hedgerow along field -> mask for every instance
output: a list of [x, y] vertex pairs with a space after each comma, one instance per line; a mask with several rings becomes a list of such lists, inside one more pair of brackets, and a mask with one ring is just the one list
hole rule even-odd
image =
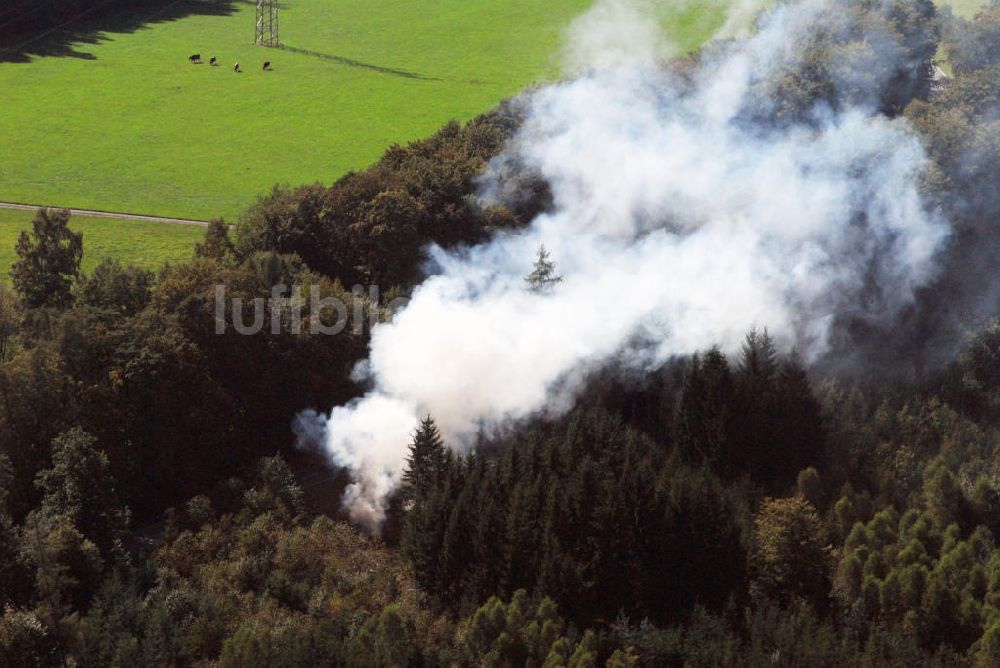
[[[177, 263], [189, 260], [193, 257], [194, 245], [204, 236], [204, 228], [198, 226], [91, 217], [73, 216], [70, 222], [70, 229], [83, 233], [84, 256], [81, 263], [83, 272], [87, 273], [105, 257], [110, 257], [127, 264], [132, 264], [149, 269], [155, 269], [166, 263]], [[10, 269], [16, 258], [14, 249], [21, 229], [30, 229], [33, 212], [0, 209], [0, 282], [8, 283]]]
[[[216, 15], [198, 14], [199, 0], [182, 0], [192, 11], [173, 21], [156, 14], [172, 0], [142, 2], [127, 24], [131, 32], [114, 32], [114, 21], [94, 20], [97, 42], [71, 45], [78, 57], [36, 57], [27, 62], [0, 62], [0, 128], [5, 153], [0, 165], [0, 200], [201, 219], [223, 216], [229, 220], [275, 183], [329, 182], [348, 171], [370, 165], [389, 145], [428, 136], [450, 119], [467, 120], [529, 84], [558, 75], [560, 42], [566, 26], [591, 3], [585, 0], [285, 0], [280, 11], [281, 41], [306, 53], [253, 47], [254, 3], [219, 0]], [[693, 48], [720, 26], [724, 13], [722, 5], [679, 9], [671, 28], [679, 43]], [[187, 57], [200, 52], [205, 64], [191, 65]], [[264, 60], [273, 62], [273, 72], [260, 71]], [[217, 68], [207, 64], [213, 54], [220, 59]], [[244, 73], [232, 72], [238, 60]]]

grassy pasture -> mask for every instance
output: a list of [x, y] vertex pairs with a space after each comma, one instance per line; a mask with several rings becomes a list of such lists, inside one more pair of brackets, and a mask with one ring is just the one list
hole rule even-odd
[[[183, 217], [230, 219], [274, 182], [297, 183], [332, 180], [347, 171], [368, 165], [390, 144], [426, 136], [451, 118], [466, 120], [528, 84], [558, 76], [562, 30], [593, 0], [284, 0], [280, 16], [284, 43], [295, 50], [267, 50], [251, 46], [254, 10], [250, 0], [143, 0], [119, 20], [85, 20], [27, 46], [22, 62], [0, 61], [0, 199]], [[185, 226], [78, 218], [73, 223], [86, 231], [87, 267], [106, 254], [146, 265], [188, 257], [202, 230]], [[694, 49], [714, 32], [724, 20], [725, 0], [680, 2], [665, 19], [665, 30], [682, 48]], [[0, 211], [0, 277], [7, 274], [17, 230], [31, 219], [24, 212]], [[220, 67], [188, 64], [186, 56], [194, 52], [220, 56]], [[953, 0], [952, 6], [959, 15], [973, 16], [981, 0]], [[274, 73], [258, 71], [265, 57], [274, 63]], [[237, 76], [230, 68], [238, 59], [246, 72]]]
[[[181, 262], [192, 258], [194, 245], [203, 238], [204, 228], [195, 226], [150, 222], [73, 216], [69, 226], [75, 231], [83, 231], [84, 256], [82, 263], [85, 274], [105, 257], [110, 257], [153, 270], [166, 262]], [[17, 259], [14, 250], [20, 230], [30, 228], [33, 212], [0, 209], [0, 281], [8, 282], [10, 266]]]
[[988, 4], [988, 0], [949, 0], [946, 2], [939, 2], [938, 5], [950, 6], [956, 15], [968, 19], [972, 19], [984, 5]]
[[[450, 119], [467, 120], [529, 84], [558, 75], [560, 41], [565, 28], [592, 0], [284, 0], [280, 15], [282, 41], [297, 51], [253, 47], [254, 3], [243, 0], [144, 0], [120, 33], [103, 18], [89, 27], [94, 38], [62, 48], [71, 56], [35, 56], [24, 62], [0, 62], [0, 200], [205, 219], [220, 216], [230, 219], [274, 183], [328, 182], [350, 170], [367, 166], [391, 144], [427, 136]], [[693, 48], [722, 23], [722, 4], [706, 9], [690, 5], [678, 10], [670, 28], [679, 43]], [[167, 20], [164, 10], [189, 7], [183, 17]], [[187, 55], [201, 52], [205, 65], [188, 64]], [[260, 72], [264, 59], [273, 61], [274, 72]], [[219, 56], [218, 68], [206, 63], [211, 55]], [[241, 75], [231, 71], [236, 60], [244, 67]], [[209, 3], [214, 13], [197, 12]]]

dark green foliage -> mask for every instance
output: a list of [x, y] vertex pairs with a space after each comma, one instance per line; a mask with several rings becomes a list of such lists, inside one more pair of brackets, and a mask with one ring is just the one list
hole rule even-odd
[[[292, 334], [291, 303], [282, 302], [280, 331], [272, 333], [269, 319], [259, 336], [239, 336], [233, 330], [230, 298], [239, 297], [249, 309], [257, 297], [270, 297], [272, 284], [318, 286], [320, 298], [336, 295], [350, 302], [339, 286], [306, 271], [297, 258], [266, 254], [252, 257], [240, 266], [227, 267], [210, 258], [163, 269], [157, 279], [143, 271], [106, 261], [75, 285], [76, 305], [65, 310], [30, 310], [19, 340], [23, 349], [0, 368], [0, 447], [16, 471], [8, 503], [13, 520], [20, 521], [39, 499], [31, 484], [35, 474], [47, 465], [49, 443], [60, 432], [78, 425], [96, 437], [108, 459], [110, 474], [119, 481], [121, 498], [143, 520], [210, 487], [236, 465], [279, 448], [291, 448], [288, 424], [303, 406], [342, 403], [356, 391], [346, 373], [364, 351], [364, 326], [352, 321], [336, 336], [310, 335], [311, 296], [306, 288], [300, 336]], [[226, 288], [226, 333], [217, 335], [215, 286]], [[337, 318], [330, 308], [317, 314], [328, 325]], [[371, 304], [365, 317], [376, 317], [379, 305]]]
[[351, 286], [355, 284], [377, 285], [386, 290], [393, 286], [409, 285], [418, 278], [423, 248], [432, 242], [444, 247], [480, 242], [493, 230], [517, 225], [519, 218], [504, 209], [477, 206], [471, 197], [477, 177], [489, 159], [496, 155], [518, 121], [520, 112], [510, 103], [475, 120], [464, 127], [452, 122], [430, 139], [389, 149], [378, 163], [364, 172], [348, 174], [328, 188], [317, 184], [297, 189], [278, 187], [251, 207], [239, 220], [234, 233], [235, 253], [242, 260], [261, 250], [297, 254], [313, 270]]
[[34, 484], [36, 474], [45, 466], [50, 444], [58, 434], [70, 428], [73, 415], [72, 384], [59, 369], [59, 356], [47, 345], [25, 351], [0, 367], [0, 394], [3, 398], [0, 408], [0, 450], [10, 462], [14, 475], [7, 489], [6, 502], [8, 510], [15, 521], [20, 522], [31, 508], [37, 505], [40, 496]]
[[105, 565], [97, 546], [75, 527], [72, 518], [65, 515], [34, 512], [27, 519], [21, 533], [18, 558], [32, 573], [33, 593], [39, 615], [50, 628], [61, 634], [61, 619], [75, 610], [85, 609], [98, 588]]
[[[76, 657], [87, 665], [154, 664], [188, 664], [218, 661], [219, 665], [359, 665], [351, 657], [384, 657], [373, 665], [407, 665], [410, 652], [408, 620], [414, 619], [413, 606], [401, 596], [406, 576], [397, 559], [363, 539], [354, 529], [322, 518], [306, 523], [286, 512], [285, 500], [294, 505], [303, 492], [288, 476], [288, 468], [279, 457], [261, 459], [248, 493], [235, 514], [226, 513], [166, 538], [149, 558], [151, 572], [134, 571], [129, 581], [116, 575], [108, 578], [79, 624], [79, 643], [73, 647]], [[270, 495], [275, 504], [259, 504], [260, 497]]]
[[58, 436], [52, 443], [52, 468], [39, 472], [35, 485], [43, 492], [39, 512], [47, 515], [65, 517], [89, 540], [97, 546], [105, 557], [109, 557], [116, 541], [121, 537], [128, 523], [128, 512], [118, 501], [115, 480], [110, 476], [108, 456], [96, 447], [96, 439], [77, 427]]
[[11, 279], [15, 288], [20, 294], [25, 305], [30, 308], [46, 306], [65, 307], [73, 301], [71, 291], [73, 280], [78, 276], [82, 252], [82, 234], [69, 231], [68, 224], [70, 215], [68, 210], [47, 209], [43, 208], [38, 210], [32, 222], [32, 232], [22, 231], [15, 248], [18, 258], [11, 269]]
[[739, 589], [743, 570], [740, 516], [716, 479], [709, 472], [669, 463], [663, 449], [606, 414], [594, 411], [578, 413], [548, 435], [537, 433], [506, 444], [505, 453], [496, 463], [477, 458], [452, 461], [430, 493], [417, 496], [407, 518], [409, 540], [404, 544], [421, 585], [446, 601], [476, 600], [493, 593], [509, 595], [519, 588], [543, 591], [579, 620], [612, 616], [622, 609], [661, 620], [699, 601], [717, 608]]
[[432, 418], [428, 415], [421, 423], [410, 446], [406, 469], [403, 475], [402, 489], [404, 497], [412, 499], [423, 497], [430, 492], [438, 479], [446, 470], [446, 451], [438, 430]]
[[0, 285], [0, 362], [4, 362], [10, 357], [14, 350], [18, 333], [20, 329], [23, 312], [22, 304], [14, 291], [6, 285]]
[[967, 344], [966, 348], [953, 366], [953, 375], [956, 381], [955, 394], [964, 409], [975, 415], [992, 419], [1000, 418], [1000, 320], [993, 320]]
[[674, 442], [680, 453], [686, 458], [714, 465], [723, 457], [732, 436], [734, 413], [736, 408], [734, 383], [730, 367], [724, 356], [716, 347], [701, 356], [696, 353], [690, 361], [678, 399], [674, 419]]
[[229, 227], [222, 219], [216, 219], [209, 222], [203, 241], [195, 246], [195, 257], [214, 259], [223, 264], [227, 263], [232, 259], [234, 248], [229, 235]]
[[822, 508], [823, 494], [822, 484], [817, 470], [813, 467], [808, 467], [800, 472], [797, 478], [797, 489], [799, 494], [815, 508]]
[[258, 474], [261, 484], [247, 491], [244, 495], [244, 502], [251, 511], [259, 514], [265, 512], [275, 512], [295, 516], [304, 510], [302, 490], [296, 482], [293, 474], [287, 463], [278, 455], [262, 458], [258, 463]]
[[18, 536], [6, 504], [9, 487], [14, 477], [14, 472], [9, 459], [0, 453], [0, 605], [7, 606], [18, 603], [27, 598], [28, 591], [27, 582], [28, 574], [18, 560]]
[[34, 614], [6, 607], [0, 621], [0, 665], [39, 668], [58, 664], [59, 649], [55, 638], [40, 619]]
[[829, 589], [829, 550], [823, 545], [822, 525], [814, 507], [801, 496], [787, 499], [765, 499], [755, 518], [753, 549], [753, 587], [756, 593], [786, 605], [798, 599], [814, 604], [819, 608], [825, 608]]
[[[320, 286], [320, 296], [350, 300], [343, 286], [365, 281], [408, 288], [419, 278], [424, 246], [472, 244], [529, 220], [549, 205], [546, 184], [522, 165], [498, 164], [510, 209], [475, 201], [476, 179], [522, 118], [516, 103], [407, 147], [393, 147], [378, 164], [327, 187], [277, 188], [248, 211], [234, 230], [213, 222], [192, 261], [151, 274], [108, 261], [79, 278], [80, 238], [67, 230], [65, 212], [39, 211], [33, 234], [23, 236], [13, 278], [23, 303], [0, 297], [0, 665], [228, 665], [841, 666], [993, 666], [1000, 660], [1000, 473], [1000, 340], [994, 295], [963, 302], [996, 263], [1000, 198], [984, 187], [1000, 169], [997, 7], [987, 8], [971, 26], [949, 25], [946, 40], [955, 78], [929, 95], [928, 64], [936, 49], [940, 21], [927, 0], [851, 1], [829, 7], [833, 29], [794, 46], [800, 62], [771, 81], [760, 81], [757, 114], [768, 123], [819, 122], [825, 109], [860, 104], [906, 118], [920, 131], [931, 160], [923, 194], [957, 225], [940, 276], [891, 338], [904, 351], [877, 369], [854, 384], [778, 350], [765, 330], [753, 330], [729, 360], [718, 348], [669, 363], [643, 378], [622, 380], [613, 365], [596, 373], [569, 414], [507, 426], [459, 457], [446, 448], [430, 416], [414, 435], [402, 488], [393, 500], [384, 543], [316, 513], [288, 460], [291, 418], [302, 408], [344, 404], [360, 392], [349, 372], [365, 353], [372, 322], [351, 321], [337, 337], [292, 335], [289, 303], [273, 305], [282, 332], [245, 336], [216, 330], [215, 288], [241, 299], [244, 322], [275, 284]], [[952, 361], [954, 313], [970, 314], [974, 335]], [[556, 271], [543, 253], [528, 288], [551, 286]], [[835, 340], [845, 359], [865, 359], [861, 339]], [[381, 314], [386, 299], [364, 304], [366, 318]], [[306, 314], [302, 331], [316, 318], [332, 325], [334, 313]], [[891, 71], [873, 66], [888, 54], [902, 65]], [[946, 332], [924, 348], [924, 332]]]
[[593, 633], [588, 630], [579, 640], [566, 633], [566, 625], [552, 600], [544, 598], [539, 602], [531, 600], [524, 590], [514, 592], [508, 604], [496, 597], [490, 597], [466, 622], [465, 641], [459, 656], [470, 665], [565, 665], [582, 667], [596, 664], [597, 644]]
[[154, 281], [153, 273], [133, 266], [123, 266], [115, 260], [106, 257], [88, 276], [83, 277], [77, 282], [74, 292], [76, 302], [78, 306], [107, 310], [119, 315], [132, 316], [140, 312], [148, 304]]
[[774, 492], [783, 492], [795, 481], [797, 473], [807, 466], [820, 463], [824, 446], [819, 403], [815, 398], [801, 362], [794, 355], [780, 360], [768, 333], [753, 330], [746, 337], [735, 368], [731, 370], [725, 356], [717, 349], [691, 357], [676, 403], [673, 419], [673, 438], [679, 453], [686, 461], [708, 464], [728, 479], [747, 474]]

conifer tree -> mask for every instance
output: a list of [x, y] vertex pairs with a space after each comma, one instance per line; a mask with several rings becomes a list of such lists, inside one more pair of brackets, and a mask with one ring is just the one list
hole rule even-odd
[[740, 381], [752, 391], [766, 391], [774, 379], [778, 369], [777, 355], [773, 341], [766, 329], [759, 331], [755, 327], [746, 336], [740, 351], [738, 368]]
[[[473, 546], [474, 553], [468, 585], [476, 600], [485, 600], [488, 596], [498, 593], [503, 569], [503, 551], [500, 542], [506, 531], [506, 507], [500, 494], [496, 466], [478, 476], [480, 481], [475, 490], [478, 495], [475, 520], [476, 524]], [[480, 458], [480, 462], [486, 461]]]
[[469, 566], [474, 554], [470, 538], [474, 537], [475, 526], [473, 514], [474, 508], [472, 500], [475, 496], [477, 484], [469, 479], [462, 487], [462, 491], [449, 509], [446, 527], [442, 535], [441, 549], [437, 557], [438, 566], [437, 577], [441, 590], [441, 596], [447, 600], [457, 601], [462, 592], [463, 573]]
[[718, 348], [714, 347], [705, 354], [702, 361], [702, 376], [706, 394], [705, 419], [703, 439], [704, 443], [702, 447], [711, 461], [721, 456], [732, 437], [735, 394], [734, 383], [728, 360]]
[[414, 439], [409, 448], [409, 455], [407, 459], [407, 466], [403, 474], [403, 489], [409, 500], [425, 494], [429, 491], [443, 471], [445, 460], [445, 448], [439, 432], [433, 419], [428, 415], [421, 423], [415, 434]]
[[[793, 481], [794, 477], [784, 480], [781, 474], [785, 465], [779, 436], [776, 432], [779, 415], [777, 396], [779, 368], [778, 358], [773, 341], [766, 330], [753, 329], [748, 333], [740, 350], [735, 376], [737, 400], [735, 434], [737, 438], [730, 452], [731, 458], [726, 473], [730, 476], [737, 476], [748, 472], [754, 478], [776, 492], [784, 486]], [[805, 465], [801, 465], [790, 472], [792, 477]]]
[[689, 363], [680, 393], [677, 399], [673, 423], [673, 436], [679, 452], [691, 462], [716, 464], [725, 453], [727, 442], [731, 437], [734, 395], [732, 376], [726, 358], [716, 347], [701, 356], [696, 353]]
[[436, 425], [431, 417], [427, 416], [421, 423], [414, 436], [403, 477], [401, 495], [408, 507], [404, 521], [402, 540], [402, 547], [413, 563], [417, 581], [428, 591], [437, 595], [442, 594], [441, 577], [442, 550], [453, 504], [452, 491], [458, 487], [455, 469], [459, 467], [445, 448]]
[[531, 273], [525, 277], [527, 283], [530, 291], [538, 293], [543, 293], [548, 291], [556, 284], [562, 281], [562, 277], [556, 274], [555, 269], [555, 264], [549, 259], [550, 255], [549, 251], [543, 245], [539, 247], [537, 258]]
[[440, 594], [439, 565], [449, 514], [449, 504], [443, 489], [432, 487], [415, 499], [411, 508], [407, 511], [401, 544], [404, 552], [412, 562], [414, 575], [418, 584], [428, 592], [435, 595]]

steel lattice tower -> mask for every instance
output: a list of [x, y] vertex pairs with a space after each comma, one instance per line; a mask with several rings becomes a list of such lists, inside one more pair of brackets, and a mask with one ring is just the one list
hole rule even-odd
[[277, 0], [257, 0], [256, 5], [256, 23], [255, 44], [270, 47], [274, 47], [279, 46], [279, 29], [277, 5]]

